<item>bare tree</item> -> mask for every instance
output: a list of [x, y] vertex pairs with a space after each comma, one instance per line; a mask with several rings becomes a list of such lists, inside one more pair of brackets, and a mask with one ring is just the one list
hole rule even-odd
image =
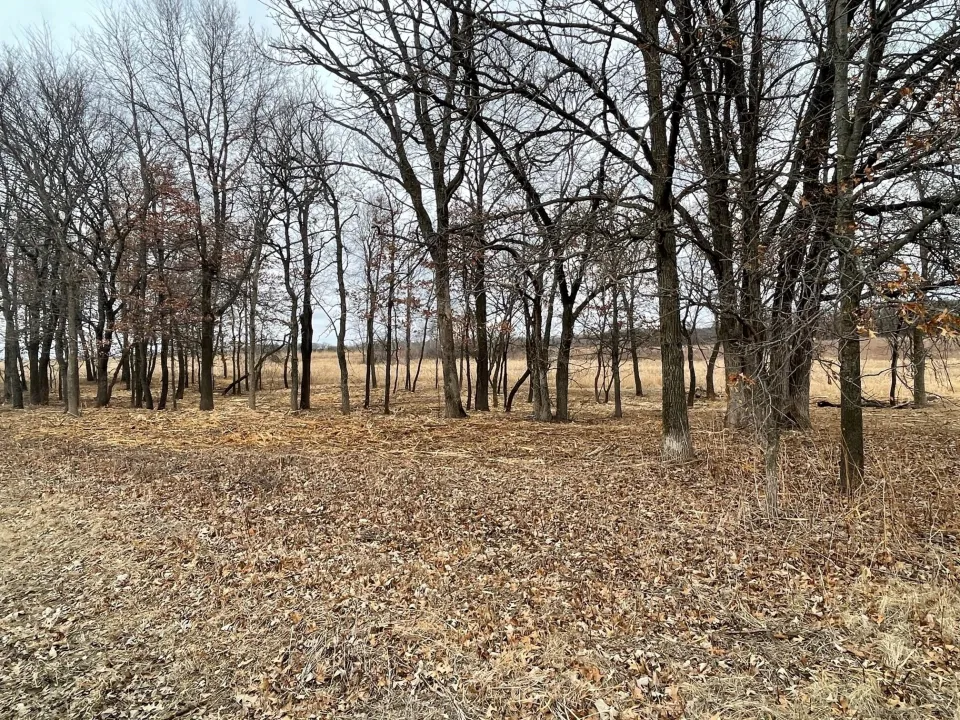
[[473, 15], [463, 7], [444, 8], [401, 0], [395, 4], [385, 0], [374, 6], [355, 0], [344, 0], [331, 4], [300, 4], [285, 0], [275, 6], [287, 21], [282, 49], [299, 62], [324, 69], [342, 82], [348, 105], [340, 109], [338, 122], [359, 136], [383, 161], [367, 170], [402, 187], [434, 266], [440, 348], [443, 369], [445, 414], [450, 418], [464, 417], [456, 366], [456, 355], [451, 298], [451, 212], [454, 198], [465, 179], [472, 127], [470, 121], [478, 100], [465, 83], [474, 43]]

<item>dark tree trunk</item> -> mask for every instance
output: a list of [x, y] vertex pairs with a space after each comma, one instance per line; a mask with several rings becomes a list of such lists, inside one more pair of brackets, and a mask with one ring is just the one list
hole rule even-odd
[[390, 414], [390, 403], [392, 384], [392, 371], [394, 370], [392, 361], [393, 349], [394, 300], [395, 288], [395, 255], [391, 248], [391, 255], [390, 276], [388, 286], [386, 325], [385, 360], [384, 399], [383, 414]]
[[911, 332], [911, 361], [913, 372], [913, 402], [916, 407], [925, 407], [927, 403], [927, 397], [925, 384], [926, 364], [925, 334], [921, 328], [915, 325]]
[[524, 383], [530, 376], [530, 370], [528, 367], [514, 385], [505, 399], [504, 407], [504, 411], [508, 413], [511, 411], [514, 398], [517, 392]]
[[[920, 318], [916, 318], [911, 331], [911, 362], [913, 374], [913, 399], [915, 407], [921, 408], [927, 406], [926, 381], [926, 359], [927, 353], [925, 345], [925, 332], [920, 326]], [[925, 238], [921, 236], [919, 242], [920, 272], [921, 278], [927, 279], [929, 272], [929, 249]]]
[[839, 318], [840, 385], [841, 399], [840, 485], [846, 492], [854, 492], [862, 486], [865, 463], [861, 375], [861, 339], [859, 333], [859, 301], [862, 285], [855, 267], [856, 259], [845, 252], [841, 257], [840, 282], [841, 296]]
[[159, 360], [161, 368], [161, 384], [160, 393], [157, 405], [157, 410], [165, 410], [169, 391], [170, 380], [168, 360], [169, 348], [169, 340], [168, 335], [164, 333], [161, 340]]
[[120, 379], [123, 385], [124, 390], [131, 390], [131, 374], [132, 360], [131, 356], [133, 352], [132, 346], [130, 345], [128, 335], [124, 333], [121, 340], [122, 344], [123, 352], [120, 362]]
[[188, 377], [187, 362], [186, 351], [182, 343], [179, 343], [178, 362], [178, 373], [176, 398], [183, 399]]
[[30, 403], [33, 405], [41, 405], [41, 390], [40, 347], [39, 342], [29, 341], [26, 346], [28, 359], [29, 373], [29, 381]]
[[313, 315], [312, 304], [305, 300], [303, 311], [300, 316], [301, 339], [300, 398], [299, 406], [301, 410], [310, 409], [311, 377], [313, 341], [313, 328], [312, 319]]
[[66, 398], [67, 412], [71, 415], [80, 416], [79, 334], [78, 319], [79, 308], [78, 303], [78, 286], [75, 270], [71, 263], [67, 270], [66, 291], [66, 344], [67, 356], [66, 379]]
[[429, 313], [424, 311], [424, 321], [418, 358], [416, 369], [411, 386], [411, 392], [415, 392], [417, 384], [420, 374], [424, 357], [425, 350], [427, 342], [427, 331], [429, 323]]
[[693, 407], [696, 399], [696, 375], [694, 349], [692, 339], [692, 331], [685, 332], [689, 381], [687, 391], [687, 408]]
[[52, 333], [41, 341], [38, 368], [39, 404], [44, 405], [48, 405], [50, 400], [50, 390], [51, 348], [53, 344], [54, 336]]
[[611, 338], [611, 357], [612, 377], [614, 393], [614, 418], [622, 418], [623, 413], [622, 408], [621, 383], [620, 370], [620, 330], [619, 317], [618, 292], [615, 287], [612, 294], [612, 315]]
[[434, 265], [435, 283], [437, 306], [437, 323], [439, 338], [439, 351], [443, 375], [443, 391], [445, 414], [447, 418], [466, 418], [460, 394], [460, 387], [457, 375], [457, 361], [456, 344], [453, 328], [453, 314], [450, 291], [450, 266], [448, 254], [449, 239], [440, 233], [431, 244], [430, 252]]
[[299, 206], [298, 213], [298, 227], [301, 241], [302, 255], [303, 289], [303, 304], [300, 319], [301, 337], [300, 348], [301, 354], [300, 397], [299, 406], [301, 410], [310, 409], [311, 380], [313, 342], [313, 332], [312, 283], [314, 271], [314, 252], [310, 249], [309, 228], [310, 201], [306, 201]]
[[199, 390], [200, 394], [199, 409], [203, 411], [210, 411], [214, 409], [214, 366], [215, 356], [214, 349], [216, 326], [213, 304], [213, 278], [210, 269], [206, 267], [201, 267], [201, 322], [200, 335]]
[[339, 304], [339, 316], [337, 330], [337, 355], [339, 370], [340, 394], [340, 409], [342, 414], [349, 414], [351, 409], [350, 404], [349, 381], [346, 348], [347, 316], [348, 310], [345, 277], [344, 246], [338, 205], [334, 204], [334, 225], [336, 229], [336, 268]]
[[705, 384], [706, 398], [709, 400], [715, 400], [717, 396], [714, 379], [716, 366], [722, 343], [718, 339], [714, 344], [713, 348], [707, 362]]
[[[679, 103], [675, 102], [668, 122], [668, 113], [664, 100], [662, 57], [660, 48], [653, 43], [642, 45], [646, 82], [646, 95], [652, 120], [650, 124], [654, 233], [658, 288], [659, 324], [661, 337], [662, 393], [662, 457], [669, 461], [685, 461], [694, 457], [684, 396], [683, 363], [680, 312], [680, 287], [677, 259], [674, 200], [672, 185], [677, 138]], [[656, 3], [639, 3], [640, 29], [650, 38], [658, 38], [660, 18]], [[682, 96], [682, 86], [676, 92], [675, 101]]]
[[412, 365], [411, 361], [412, 343], [412, 305], [413, 301], [412, 290], [412, 268], [408, 267], [407, 290], [405, 305], [405, 351], [404, 355], [405, 361], [405, 382], [404, 387], [405, 391], [412, 391]]
[[374, 337], [374, 312], [372, 300], [367, 315], [366, 324], [365, 379], [364, 409], [369, 409], [371, 402], [371, 392], [376, 382], [374, 362], [375, 358]]
[[5, 322], [4, 341], [4, 397], [13, 407], [21, 410], [24, 406], [23, 386], [21, 371], [18, 366], [21, 360], [20, 354], [18, 329], [16, 324], [17, 306], [17, 292], [15, 276], [11, 279], [5, 255], [0, 257], [0, 298]]
[[115, 323], [115, 312], [112, 308], [112, 304], [106, 304], [102, 311], [103, 319], [103, 327], [98, 323], [96, 340], [97, 346], [97, 388], [96, 407], [104, 407], [109, 404], [111, 393], [111, 385], [108, 373], [111, 348]]
[[574, 335], [574, 325], [575, 321], [573, 299], [567, 301], [561, 300], [561, 326], [556, 365], [556, 420], [565, 422], [570, 420], [569, 410], [570, 360]]
[[642, 380], [640, 370], [639, 345], [637, 337], [635, 306], [635, 299], [633, 290], [631, 286], [629, 299], [626, 296], [626, 288], [624, 291], [624, 296], [627, 301], [625, 304], [628, 329], [629, 346], [631, 355], [633, 379], [635, 396], [642, 397], [643, 393]]
[[474, 269], [474, 305], [476, 345], [476, 386], [474, 406], [476, 410], [483, 412], [489, 411], [490, 363], [487, 324], [486, 267], [484, 252], [480, 247]]
[[20, 352], [14, 310], [12, 304], [5, 304], [4, 370], [5, 376], [5, 392], [13, 408], [21, 409], [24, 407], [23, 387], [21, 383], [21, 376], [17, 364]]

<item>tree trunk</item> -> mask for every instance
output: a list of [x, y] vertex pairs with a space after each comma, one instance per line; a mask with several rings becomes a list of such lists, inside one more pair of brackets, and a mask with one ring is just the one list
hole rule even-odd
[[248, 409], [256, 409], [257, 403], [257, 395], [259, 388], [260, 371], [257, 361], [257, 313], [259, 282], [262, 258], [262, 243], [258, 240], [258, 245], [256, 249], [252, 272], [250, 278], [248, 316], [248, 332], [246, 353], [248, 374], [252, 372], [254, 374], [253, 381], [249, 384], [248, 399]]
[[849, 253], [842, 253], [840, 263], [840, 281], [841, 295], [839, 319], [840, 392], [841, 396], [840, 425], [840, 485], [847, 492], [853, 492], [859, 489], [863, 482], [865, 461], [861, 377], [861, 341], [859, 333], [859, 302], [862, 286], [855, 267], [856, 259]]
[[20, 409], [24, 407], [23, 385], [21, 371], [18, 366], [20, 362], [19, 336], [16, 322], [17, 308], [17, 292], [15, 275], [9, 272], [5, 251], [0, 250], [0, 298], [5, 321], [4, 342], [4, 396], [9, 401], [13, 408]]
[[574, 322], [575, 324], [573, 301], [567, 301], [561, 300], [561, 329], [557, 353], [555, 386], [556, 398], [556, 420], [565, 422], [570, 420], [569, 407], [570, 360], [574, 335]]
[[927, 406], [927, 397], [925, 385], [926, 361], [925, 334], [921, 328], [915, 325], [912, 329], [911, 360], [913, 372], [913, 402], [916, 407], [921, 408]]
[[[927, 353], [925, 345], [925, 334], [920, 325], [920, 318], [916, 318], [911, 331], [911, 361], [913, 373], [913, 398], [915, 407], [921, 408], [927, 406], [927, 399], [925, 383], [926, 377], [926, 359]], [[925, 238], [921, 236], [919, 242], [920, 274], [922, 279], [927, 279], [929, 272], [929, 250]]]
[[428, 312], [424, 312], [424, 322], [417, 365], [411, 387], [411, 392], [415, 392], [417, 384], [420, 374], [424, 357], [425, 349], [427, 342], [427, 331], [430, 317]]
[[131, 382], [132, 350], [127, 333], [123, 333], [121, 340], [123, 352], [120, 362], [120, 379], [123, 384], [125, 390], [131, 390]]
[[29, 340], [26, 345], [27, 351], [29, 371], [29, 383], [30, 401], [31, 405], [41, 405], [40, 378], [41, 373], [40, 366], [40, 346], [38, 341]]
[[214, 363], [215, 359], [214, 348], [216, 327], [213, 306], [213, 278], [210, 269], [205, 266], [201, 268], [201, 310], [199, 388], [200, 396], [199, 409], [203, 411], [212, 411], [214, 407]]
[[855, 244], [855, 225], [852, 193], [856, 154], [861, 132], [851, 116], [849, 104], [851, 49], [850, 35], [851, 7], [848, 0], [834, 0], [828, 6], [828, 19], [835, 31], [832, 57], [835, 71], [834, 86], [836, 157], [835, 243], [839, 248], [839, 340], [841, 401], [840, 418], [840, 485], [849, 494], [863, 485], [865, 463], [861, 376], [860, 299], [864, 283], [859, 267]]
[[177, 391], [176, 393], [177, 399], [183, 399], [188, 379], [187, 356], [186, 350], [181, 342], [179, 343]]
[[111, 392], [111, 386], [108, 374], [111, 347], [115, 323], [116, 312], [105, 297], [100, 300], [104, 305], [102, 310], [103, 320], [102, 330], [98, 328], [96, 340], [97, 344], [96, 352], [97, 358], [97, 386], [96, 407], [105, 407], [109, 404]]
[[80, 387], [79, 364], [78, 321], [77, 282], [74, 274], [75, 270], [71, 265], [68, 269], [68, 277], [66, 283], [66, 316], [67, 352], [66, 386], [65, 391], [68, 414], [76, 417], [80, 416]]
[[54, 339], [54, 335], [51, 331], [41, 340], [38, 364], [39, 405], [48, 405], [50, 400], [50, 374], [51, 358], [50, 354]]
[[620, 329], [619, 318], [618, 293], [615, 287], [612, 294], [612, 313], [613, 319], [611, 329], [611, 359], [612, 375], [614, 394], [614, 418], [622, 418], [622, 403], [621, 388], [620, 365]]
[[336, 269], [340, 312], [337, 330], [337, 355], [339, 370], [340, 392], [340, 409], [342, 414], [350, 414], [350, 402], [348, 368], [346, 354], [347, 315], [348, 311], [345, 278], [344, 245], [339, 217], [339, 209], [334, 207], [334, 222], [336, 229]]
[[404, 355], [405, 361], [405, 382], [404, 387], [405, 391], [412, 391], [412, 366], [411, 362], [412, 340], [412, 305], [413, 301], [412, 288], [412, 267], [408, 267], [408, 275], [406, 287], [407, 291], [405, 305], [405, 351]]
[[813, 359], [812, 341], [794, 350], [788, 377], [788, 392], [786, 416], [791, 426], [799, 430], [807, 430], [811, 428], [810, 411], [810, 384]]
[[159, 362], [161, 367], [161, 384], [160, 393], [157, 405], [157, 410], [165, 410], [169, 391], [170, 377], [168, 361], [169, 349], [169, 336], [165, 331], [161, 337]]
[[504, 410], [507, 414], [511, 411], [514, 398], [517, 392], [523, 384], [530, 376], [530, 369], [528, 367], [514, 385], [505, 398], [504, 406]]
[[684, 333], [686, 338], [687, 359], [689, 379], [687, 394], [687, 408], [693, 407], [696, 399], [696, 376], [694, 352], [692, 340], [692, 331]]
[[310, 409], [311, 379], [312, 364], [313, 334], [312, 315], [313, 317], [312, 303], [305, 302], [304, 309], [300, 316], [301, 340], [301, 366], [300, 409], [305, 410]]
[[364, 409], [369, 409], [371, 402], [371, 393], [375, 383], [375, 374], [374, 362], [375, 358], [374, 335], [374, 316], [373, 301], [371, 298], [366, 320], [365, 380]]
[[391, 244], [390, 273], [388, 287], [386, 325], [384, 397], [383, 414], [390, 414], [390, 403], [392, 384], [392, 371], [394, 307], [395, 281], [396, 274], [395, 261], [395, 253]]
[[150, 374], [148, 370], [148, 343], [145, 337], [139, 343], [137, 356], [138, 362], [137, 366], [138, 372], [138, 379], [142, 395], [143, 405], [148, 409], [153, 409], [154, 405], [151, 391]]
[[897, 396], [896, 396], [898, 380], [899, 350], [899, 330], [891, 337], [891, 351], [890, 370], [891, 376], [889, 394], [889, 404], [894, 407], [897, 403]]
[[21, 383], [20, 371], [17, 366], [20, 350], [15, 318], [15, 309], [13, 302], [12, 294], [4, 293], [9, 296], [4, 301], [5, 326], [4, 349], [5, 392], [13, 408], [21, 409], [24, 407], [23, 387]]
[[289, 402], [291, 411], [297, 411], [299, 407], [299, 399], [301, 386], [298, 353], [298, 336], [299, 332], [298, 321], [298, 305], [296, 298], [292, 297], [290, 315], [288, 321], [288, 328], [290, 335], [290, 345], [289, 360], [290, 364], [289, 383]]
[[706, 398], [709, 400], [715, 400], [717, 396], [714, 379], [715, 369], [721, 346], [721, 342], [717, 340], [714, 345], [708, 360], [706, 370], [705, 388], [706, 392]]
[[170, 339], [170, 371], [171, 383], [173, 386], [173, 392], [171, 393], [172, 401], [172, 408], [176, 411], [178, 404], [179, 376], [177, 366], [179, 361], [176, 342], [175, 335], [171, 326]]
[[488, 333], [487, 328], [487, 306], [485, 262], [484, 251], [482, 247], [477, 250], [477, 258], [474, 269], [474, 306], [476, 345], [476, 385], [474, 406], [477, 411], [485, 412], [489, 410], [490, 367]]
[[626, 296], [627, 289], [624, 289], [624, 294], [626, 310], [626, 317], [628, 325], [629, 339], [629, 344], [631, 356], [635, 396], [639, 397], [643, 396], [642, 378], [640, 373], [639, 350], [639, 345], [636, 332], [635, 299], [631, 283], [630, 295], [628, 299]]
[[[664, 101], [662, 57], [660, 48], [652, 41], [642, 45], [646, 83], [646, 93], [650, 117], [652, 188], [654, 215], [655, 256], [657, 271], [662, 377], [662, 457], [668, 461], [687, 461], [694, 456], [684, 395], [682, 342], [679, 301], [680, 286], [677, 259], [674, 201], [672, 186], [674, 153], [677, 139], [668, 128], [668, 116]], [[648, 38], [658, 38], [660, 18], [656, 3], [639, 3], [639, 25]]]
[[443, 379], [443, 389], [445, 418], [466, 418], [461, 399], [459, 381], [457, 375], [457, 356], [453, 325], [453, 315], [450, 291], [450, 268], [448, 254], [448, 239], [440, 234], [431, 245], [431, 254], [434, 264], [436, 297], [437, 303], [437, 321]]

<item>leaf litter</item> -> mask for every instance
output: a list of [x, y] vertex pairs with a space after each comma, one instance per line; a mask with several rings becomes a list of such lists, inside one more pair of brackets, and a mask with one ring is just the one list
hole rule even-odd
[[955, 718], [960, 708], [960, 601], [958, 574], [960, 427], [946, 410], [869, 414], [871, 471], [867, 491], [847, 501], [830, 486], [836, 462], [831, 411], [815, 411], [815, 431], [785, 438], [781, 495], [789, 516], [773, 525], [763, 521], [759, 458], [750, 441], [722, 431], [716, 407], [693, 413], [698, 462], [671, 468], [658, 463], [656, 409], [637, 407], [621, 422], [582, 408], [576, 424], [546, 426], [497, 413], [450, 423], [413, 411], [392, 416], [250, 411], [233, 401], [212, 414], [90, 410], [75, 422], [53, 412], [0, 413], [4, 462], [0, 487], [0, 716], [32, 718], [660, 718]]

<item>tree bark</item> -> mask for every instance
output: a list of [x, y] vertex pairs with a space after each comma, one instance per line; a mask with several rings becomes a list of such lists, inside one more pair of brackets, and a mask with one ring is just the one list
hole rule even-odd
[[622, 407], [620, 365], [620, 328], [619, 319], [618, 290], [614, 288], [612, 294], [612, 306], [611, 347], [611, 362], [613, 377], [614, 401], [614, 417], [619, 419], [623, 416]]
[[474, 266], [474, 304], [476, 347], [476, 383], [474, 407], [478, 411], [484, 412], [489, 411], [490, 367], [487, 321], [486, 266], [484, 250], [482, 246], [476, 249], [477, 257]]
[[257, 394], [259, 389], [260, 369], [257, 360], [257, 311], [259, 284], [262, 256], [262, 242], [256, 237], [257, 246], [249, 283], [248, 326], [246, 355], [248, 374], [253, 372], [253, 381], [249, 383], [248, 400], [248, 408], [252, 410], [257, 407]]
[[911, 332], [911, 360], [913, 372], [913, 402], [916, 407], [921, 408], [927, 406], [927, 396], [925, 384], [926, 364], [925, 334], [919, 326], [915, 325]]
[[683, 85], [676, 89], [669, 119], [666, 106], [659, 44], [660, 4], [652, 2], [639, 3], [638, 14], [642, 32], [649, 40], [641, 46], [646, 80], [646, 93], [650, 116], [649, 128], [650, 136], [655, 256], [657, 271], [662, 377], [662, 457], [668, 461], [686, 461], [693, 458], [693, 450], [684, 395], [683, 360], [679, 298], [680, 288], [677, 258], [674, 199], [672, 185], [677, 137], [677, 115], [683, 93]]
[[298, 320], [298, 304], [295, 297], [291, 297], [291, 307], [288, 322], [288, 330], [290, 334], [290, 345], [289, 360], [290, 364], [289, 379], [289, 403], [291, 411], [296, 412], [299, 408], [299, 399], [301, 386], [298, 353], [298, 337], [299, 333]]
[[394, 240], [391, 239], [390, 254], [390, 275], [388, 285], [386, 325], [384, 399], [383, 414], [390, 414], [390, 402], [392, 386], [392, 371], [394, 370], [392, 361], [393, 347], [394, 302], [396, 273]]
[[[0, 279], [1, 287], [3, 291], [3, 306], [5, 319], [4, 352], [5, 393], [14, 408], [20, 409], [24, 407], [23, 389], [20, 372], [17, 366], [20, 355], [19, 341], [16, 323], [16, 308], [13, 295], [5, 277]], [[0, 272], [6, 274], [5, 268], [0, 268]]]
[[300, 318], [301, 336], [301, 342], [300, 346], [302, 359], [301, 366], [300, 409], [305, 410], [310, 409], [311, 379], [313, 344], [313, 326], [312, 289], [314, 254], [310, 249], [308, 228], [310, 204], [303, 204], [298, 213], [298, 219], [302, 248], [303, 272], [303, 306]]
[[865, 463], [861, 375], [861, 340], [859, 332], [859, 300], [862, 289], [862, 283], [856, 269], [856, 259], [849, 253], [843, 253], [840, 263], [840, 281], [841, 295], [839, 321], [840, 392], [841, 396], [840, 425], [840, 485], [848, 493], [858, 490], [863, 482]]
[[212, 411], [214, 407], [214, 365], [215, 321], [213, 303], [213, 279], [211, 271], [204, 265], [201, 269], [201, 308], [199, 387], [200, 396], [199, 409], [203, 411]]
[[336, 231], [336, 268], [339, 304], [339, 316], [337, 330], [337, 355], [339, 370], [340, 394], [340, 410], [342, 414], [349, 414], [351, 409], [350, 404], [349, 381], [346, 351], [347, 316], [348, 312], [345, 276], [344, 245], [338, 207], [334, 205], [334, 223]]
[[715, 369], [721, 347], [721, 343], [718, 339], [714, 344], [711, 354], [708, 359], [706, 371], [706, 398], [709, 400], [715, 400], [717, 397], [714, 378], [715, 374]]
[[66, 313], [67, 353], [66, 386], [65, 391], [68, 414], [76, 417], [80, 416], [80, 382], [79, 369], [78, 316], [78, 290], [75, 270], [71, 264], [67, 268], [68, 275], [66, 283]]
[[168, 361], [170, 339], [168, 335], [165, 331], [161, 338], [159, 362], [161, 367], [161, 385], [159, 398], [157, 404], [157, 410], [165, 410], [169, 392], [170, 380]]
[[566, 422], [570, 420], [569, 407], [570, 360], [574, 335], [574, 322], [575, 324], [573, 301], [565, 301], [561, 298], [561, 328], [557, 352], [555, 385], [556, 401], [556, 420]]
[[450, 291], [450, 272], [448, 238], [439, 234], [431, 244], [430, 251], [434, 265], [437, 308], [437, 323], [439, 338], [440, 361], [442, 366], [445, 418], [466, 418], [461, 399], [459, 380], [457, 374], [457, 354], [453, 326], [453, 315]]

